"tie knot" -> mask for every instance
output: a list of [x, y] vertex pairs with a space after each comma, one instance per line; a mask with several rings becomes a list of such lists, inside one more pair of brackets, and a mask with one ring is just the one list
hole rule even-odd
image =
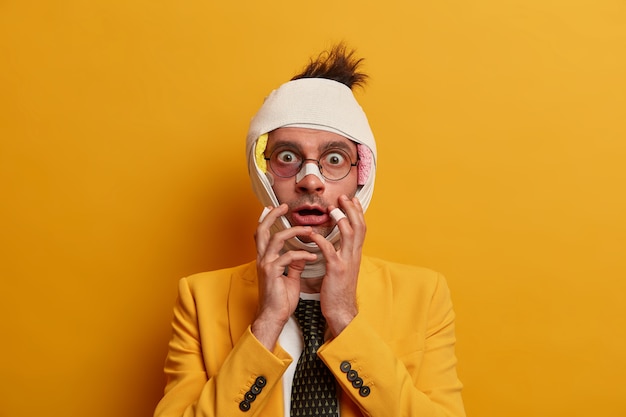
[[314, 300], [306, 300], [300, 299], [294, 315], [299, 324], [302, 329], [304, 339], [307, 340], [311, 338], [315, 339], [319, 339], [319, 344], [323, 343], [326, 322], [321, 312], [321, 308], [320, 301]]

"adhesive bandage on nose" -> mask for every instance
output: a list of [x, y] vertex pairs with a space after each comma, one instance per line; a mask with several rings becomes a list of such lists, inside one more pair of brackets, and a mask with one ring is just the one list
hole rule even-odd
[[346, 215], [338, 208], [334, 208], [336, 209], [331, 210], [330, 215], [335, 221], [337, 224], [341, 219], [346, 218]]
[[258, 222], [261, 223], [266, 217], [270, 212], [272, 210], [265, 206], [259, 218]]
[[295, 180], [297, 184], [299, 182], [308, 175], [313, 175], [319, 178], [322, 183], [325, 183], [325, 180], [320, 171], [317, 162], [307, 162], [303, 164], [300, 170], [297, 174]]

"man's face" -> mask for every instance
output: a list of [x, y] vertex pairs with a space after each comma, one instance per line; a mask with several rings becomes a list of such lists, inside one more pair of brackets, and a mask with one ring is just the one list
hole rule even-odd
[[[297, 175], [287, 178], [277, 176], [271, 165], [268, 170], [272, 175], [274, 180], [273, 189], [280, 203], [285, 203], [290, 207], [286, 216], [292, 226], [312, 226], [314, 231], [324, 236], [328, 235], [336, 224], [329, 214], [328, 206], [333, 205], [338, 208], [338, 197], [345, 194], [350, 198], [355, 195], [357, 188], [357, 170], [356, 165], [346, 169], [348, 175], [338, 180], [321, 179], [316, 174]], [[322, 167], [322, 173], [331, 177], [331, 171], [335, 165], [341, 164], [341, 158], [344, 154], [351, 160], [347, 162], [357, 163], [357, 147], [355, 143], [340, 135], [330, 132], [303, 128], [289, 127], [283, 127], [270, 132], [265, 153], [266, 157], [276, 157], [283, 161], [288, 162], [294, 158], [300, 157], [306, 160], [303, 166], [309, 163], [317, 165], [316, 161], [323, 156], [329, 169], [325, 171]]]

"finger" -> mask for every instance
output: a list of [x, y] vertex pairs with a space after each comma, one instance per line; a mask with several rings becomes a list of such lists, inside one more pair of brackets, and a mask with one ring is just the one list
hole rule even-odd
[[287, 213], [289, 207], [285, 204], [281, 204], [276, 207], [265, 207], [259, 219], [259, 227], [265, 227], [269, 228], [279, 217]]
[[[306, 261], [304, 260], [293, 260], [288, 266], [287, 277], [291, 279], [299, 280], [304, 269], [306, 265]], [[311, 261], [315, 259], [312, 259], [308, 261]]]
[[[325, 237], [320, 234], [316, 233], [311, 233], [310, 237], [313, 242], [317, 244], [325, 258], [327, 262], [332, 262], [336, 260], [338, 256], [337, 252], [333, 244], [326, 239]], [[347, 223], [346, 221], [341, 223]]]
[[266, 276], [275, 277], [281, 277], [288, 266], [288, 278], [299, 278], [306, 263], [314, 261], [318, 257], [314, 254], [306, 251], [288, 251], [272, 261], [262, 265], [265, 272]]
[[339, 229], [340, 233], [340, 239], [343, 245], [345, 238], [349, 238], [351, 234], [350, 226], [349, 225], [350, 221], [341, 209], [337, 207], [331, 205], [329, 208], [329, 214], [334, 220], [336, 225]]
[[329, 205], [328, 210], [329, 210], [329, 214], [335, 221], [335, 223], [338, 228], [340, 232], [340, 240], [342, 248], [349, 244], [348, 240], [352, 239], [353, 231], [351, 227], [349, 218], [347, 217], [341, 209], [332, 205]]
[[262, 223], [266, 216], [271, 212], [271, 208], [269, 207], [264, 207], [263, 211], [262, 212], [258, 221], [258, 223]]
[[[346, 214], [347, 221], [341, 221], [337, 222], [337, 227], [339, 228], [341, 240], [341, 251], [344, 253], [352, 253], [355, 249], [359, 250], [362, 246], [364, 238], [364, 232], [365, 226], [361, 205], [355, 205], [355, 202], [349, 199], [344, 195], [339, 198], [339, 203], [342, 207], [341, 208]], [[335, 210], [332, 205], [328, 209]]]
[[363, 218], [363, 210], [359, 200], [355, 196], [351, 199], [344, 195], [343, 195], [338, 198], [338, 203], [343, 212], [347, 215], [351, 223], [354, 222], [362, 222]]
[[[339, 223], [339, 221], [346, 218], [346, 215], [337, 207], [330, 209], [329, 215], [334, 219], [335, 223]], [[333, 207], [335, 206], [330, 206]]]
[[278, 232], [271, 236], [267, 245], [265, 251], [262, 255], [264, 256], [277, 257], [279, 253], [284, 246], [286, 241], [293, 238], [300, 236], [301, 237], [308, 237], [312, 232], [312, 228], [309, 226], [295, 226]]
[[350, 222], [351, 227], [354, 232], [354, 238], [357, 240], [363, 241], [365, 236], [366, 226], [363, 209], [358, 198], [355, 197], [351, 199], [345, 196], [339, 198], [339, 203], [341, 207], [346, 214]]
[[286, 214], [288, 209], [287, 205], [283, 204], [276, 207], [265, 207], [259, 219], [259, 224], [255, 233], [254, 237], [257, 249], [257, 256], [262, 256], [266, 251], [269, 240], [271, 236], [270, 229], [276, 220], [282, 215]]

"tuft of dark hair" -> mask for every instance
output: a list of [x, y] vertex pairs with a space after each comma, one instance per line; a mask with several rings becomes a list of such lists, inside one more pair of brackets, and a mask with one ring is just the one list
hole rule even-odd
[[344, 43], [339, 43], [328, 50], [321, 52], [315, 59], [311, 59], [308, 65], [298, 74], [294, 76], [291, 80], [295, 80], [305, 78], [321, 78], [330, 79], [342, 83], [352, 89], [355, 87], [364, 87], [368, 78], [367, 74], [359, 70], [364, 59], [355, 57], [356, 51], [353, 49], [349, 50]]

